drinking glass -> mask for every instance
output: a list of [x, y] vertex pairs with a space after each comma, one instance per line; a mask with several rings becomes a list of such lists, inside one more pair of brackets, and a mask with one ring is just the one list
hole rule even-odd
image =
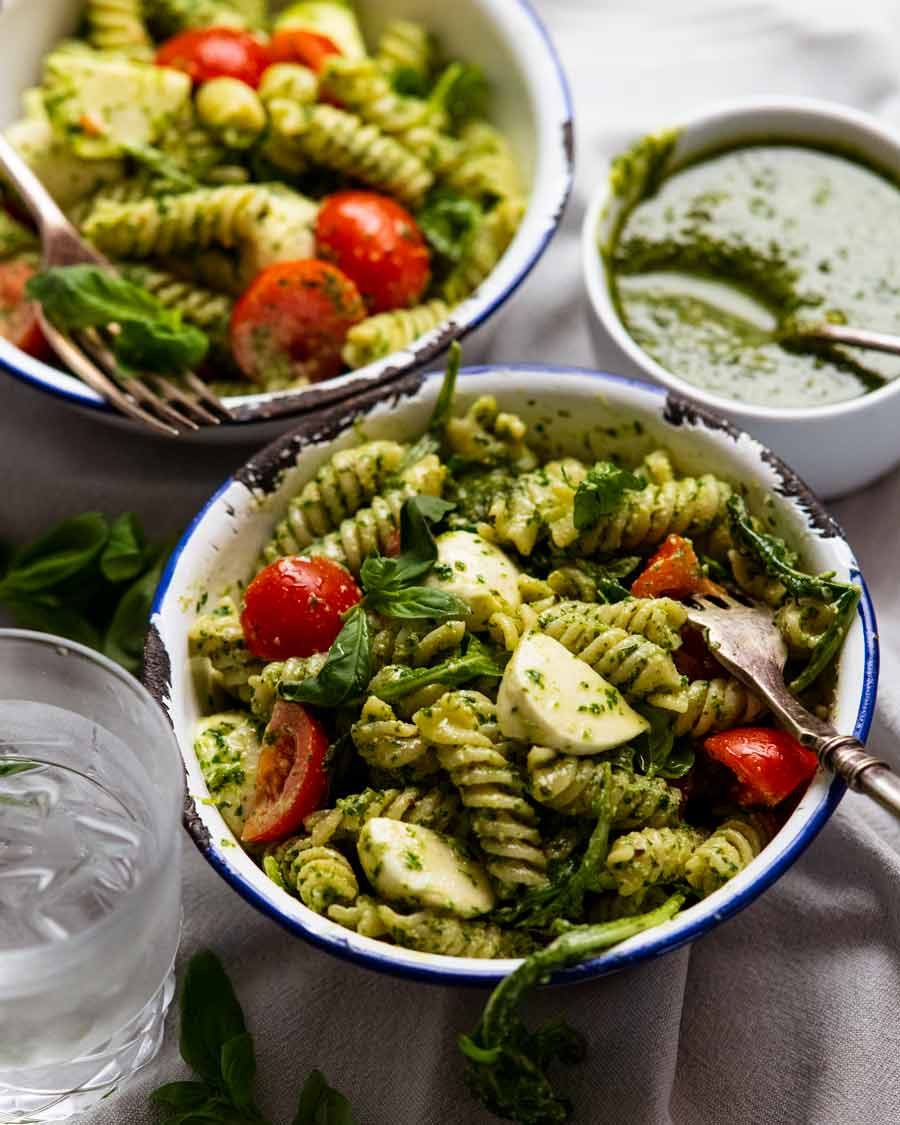
[[40, 1122], [64, 1118], [83, 1111], [117, 1087], [153, 1058], [161, 1044], [164, 1018], [174, 990], [173, 964], [180, 933], [180, 816], [183, 799], [183, 772], [173, 733], [163, 712], [139, 682], [106, 658], [74, 642], [28, 631], [0, 629], [0, 1122]]

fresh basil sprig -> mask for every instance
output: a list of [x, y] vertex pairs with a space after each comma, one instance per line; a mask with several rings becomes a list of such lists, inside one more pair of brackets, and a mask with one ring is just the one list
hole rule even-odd
[[369, 685], [370, 692], [385, 702], [390, 703], [433, 683], [455, 688], [480, 677], [501, 678], [504, 669], [497, 663], [489, 649], [475, 637], [470, 636], [466, 649], [461, 655], [452, 657], [430, 667], [412, 668], [405, 665], [387, 665], [378, 672]]
[[495, 988], [472, 1035], [460, 1035], [458, 1045], [467, 1062], [467, 1080], [475, 1095], [497, 1116], [527, 1125], [561, 1125], [571, 1117], [571, 1103], [557, 1095], [545, 1071], [555, 1060], [570, 1064], [581, 1060], [587, 1051], [584, 1038], [560, 1019], [531, 1032], [522, 1020], [519, 1009], [527, 995], [554, 972], [580, 962], [636, 934], [674, 918], [684, 902], [684, 895], [674, 894], [655, 911], [603, 924], [572, 927], [545, 947], [532, 954]]
[[573, 522], [577, 530], [585, 530], [594, 526], [605, 516], [615, 512], [625, 491], [642, 490], [647, 483], [640, 477], [605, 460], [596, 463], [588, 472], [584, 480], [578, 485], [574, 499]]
[[110, 524], [101, 513], [87, 512], [64, 521], [45, 534], [13, 553], [0, 577], [0, 605], [7, 609], [18, 626], [63, 636], [102, 651], [134, 673], [140, 667], [152, 598], [169, 551], [168, 547], [149, 545], [135, 516], [126, 512]]
[[33, 277], [26, 283], [29, 298], [40, 302], [47, 317], [62, 330], [73, 330], [118, 325], [112, 346], [116, 357], [124, 369], [153, 371], [169, 374], [191, 369], [203, 359], [209, 347], [208, 338], [201, 330], [184, 322], [178, 312], [165, 307], [148, 291], [107, 269], [87, 264], [47, 268]]
[[[193, 1080], [176, 1081], [161, 1086], [151, 1094], [151, 1100], [159, 1108], [163, 1125], [269, 1125], [254, 1100], [256, 1061], [253, 1037], [246, 1027], [243, 1012], [230, 980], [217, 956], [207, 949], [192, 956], [185, 973], [180, 996], [180, 1053], [195, 1075]], [[320, 1071], [314, 1069], [304, 1085], [293, 1125], [356, 1125], [349, 1104], [343, 1096], [331, 1088]]]
[[[319, 674], [299, 682], [279, 684], [278, 695], [288, 700], [323, 707], [339, 707], [362, 694], [372, 676], [370, 633], [367, 610], [398, 619], [426, 619], [439, 620], [464, 617], [470, 612], [466, 603], [445, 591], [412, 583], [428, 574], [437, 558], [437, 546], [430, 526], [452, 510], [453, 505], [435, 496], [413, 496], [406, 501], [401, 512], [401, 553], [394, 557], [373, 556], [364, 561], [359, 575], [366, 595], [350, 610]], [[466, 678], [491, 672], [473, 672]]]
[[649, 728], [633, 741], [635, 771], [650, 777], [676, 779], [685, 775], [694, 764], [694, 752], [688, 740], [676, 744], [671, 716], [660, 709], [647, 705], [635, 707], [649, 723]]
[[423, 208], [416, 216], [418, 224], [427, 241], [437, 253], [450, 262], [456, 263], [460, 260], [472, 234], [482, 218], [482, 210], [478, 203], [446, 189], [440, 189], [430, 194]]

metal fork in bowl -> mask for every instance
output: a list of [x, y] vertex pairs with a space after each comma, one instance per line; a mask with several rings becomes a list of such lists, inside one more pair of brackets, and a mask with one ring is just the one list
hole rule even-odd
[[823, 766], [840, 776], [850, 788], [867, 795], [893, 814], [900, 816], [900, 779], [886, 763], [868, 755], [863, 746], [854, 736], [842, 734], [802, 706], [788, 690], [782, 677], [787, 657], [786, 645], [769, 612], [764, 609], [746, 606], [727, 594], [717, 594], [714, 601], [705, 596], [694, 596], [688, 607], [688, 619], [704, 631], [711, 651], [718, 661], [745, 685], [765, 700], [779, 725], [816, 753]]
[[[67, 334], [53, 326], [38, 305], [38, 315], [42, 331], [57, 356], [89, 386], [122, 412], [161, 434], [173, 437], [234, 419], [227, 408], [194, 372], [181, 373], [182, 387], [162, 375], [124, 373], [116, 361], [108, 341], [108, 330], [88, 329]], [[42, 262], [45, 267], [90, 264], [113, 270], [111, 264], [83, 240], [39, 180], [9, 142], [0, 133], [0, 165], [23, 199], [38, 226], [42, 247]]]

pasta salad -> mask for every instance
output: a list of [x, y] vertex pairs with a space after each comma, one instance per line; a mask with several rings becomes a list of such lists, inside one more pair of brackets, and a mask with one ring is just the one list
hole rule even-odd
[[[80, 35], [55, 46], [44, 60], [42, 83], [24, 94], [24, 117], [6, 131], [10, 140], [87, 238], [119, 267], [140, 317], [152, 320], [151, 298], [171, 337], [174, 315], [193, 335], [178, 356], [185, 368], [206, 357], [202, 370], [224, 395], [293, 389], [355, 369], [405, 348], [438, 325], [491, 274], [517, 230], [527, 202], [523, 178], [508, 140], [486, 117], [489, 90], [479, 67], [446, 57], [428, 27], [402, 18], [388, 22], [375, 42], [366, 42], [350, 0], [303, 0], [271, 12], [265, 0], [86, 0]], [[36, 239], [12, 198], [0, 213], [0, 333], [34, 355], [46, 350], [26, 297], [46, 300], [46, 282], [28, 284], [36, 270]], [[97, 281], [85, 270], [69, 278], [62, 327], [84, 323]], [[156, 371], [150, 348], [128, 362]]]
[[857, 586], [801, 572], [793, 551], [750, 512], [739, 486], [710, 474], [684, 476], [662, 448], [631, 464], [546, 455], [538, 435], [488, 395], [455, 413], [452, 364], [430, 426], [415, 441], [366, 440], [335, 453], [290, 501], [246, 587], [210, 592], [190, 631], [191, 655], [205, 705], [194, 745], [210, 794], [232, 831], [274, 882], [315, 911], [361, 934], [428, 953], [484, 958], [524, 956], [580, 923], [633, 919], [629, 933], [670, 917], [682, 904], [712, 894], [748, 865], [774, 835], [816, 769], [816, 756], [770, 724], [762, 700], [726, 673], [687, 621], [685, 599], [726, 590], [771, 608], [788, 646], [790, 687], [809, 707], [829, 708], [835, 657], [858, 601]]

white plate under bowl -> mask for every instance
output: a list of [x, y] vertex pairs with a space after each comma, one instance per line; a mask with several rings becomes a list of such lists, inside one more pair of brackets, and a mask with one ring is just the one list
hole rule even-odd
[[[367, 436], [412, 439], [423, 431], [441, 383], [440, 374], [423, 376], [421, 385], [368, 404], [358, 417], [339, 404], [306, 421], [256, 456], [220, 488], [193, 522], [174, 553], [156, 595], [145, 659], [145, 683], [170, 715], [181, 749], [188, 782], [187, 828], [211, 865], [248, 901], [292, 932], [334, 954], [385, 972], [437, 982], [485, 983], [497, 980], [519, 964], [513, 960], [490, 961], [425, 954], [362, 937], [317, 914], [275, 885], [239, 846], [211, 801], [192, 747], [195, 724], [202, 713], [189, 672], [188, 634], [202, 596], [252, 574], [261, 549], [291, 498], [335, 450], [355, 443], [361, 423]], [[457, 410], [485, 392], [495, 395], [501, 408], [521, 415], [552, 449], [588, 458], [608, 449], [613, 426], [630, 449], [667, 448], [682, 472], [711, 471], [747, 488], [751, 504], [770, 494], [775, 526], [813, 571], [829, 571], [863, 586], [858, 615], [848, 634], [839, 665], [834, 719], [839, 730], [866, 737], [874, 710], [878, 671], [878, 644], [873, 609], [854, 556], [840, 529], [807, 487], [771, 452], [721, 418], [659, 388], [612, 375], [570, 368], [515, 365], [464, 369], [458, 390]], [[825, 824], [844, 792], [844, 784], [820, 769], [781, 831], [745, 870], [722, 888], [669, 922], [557, 976], [558, 981], [597, 977], [662, 954], [699, 937], [753, 901], [789, 867]]]
[[[436, 34], [448, 54], [482, 65], [492, 87], [491, 119], [510, 138], [528, 183], [529, 205], [512, 244], [483, 284], [454, 310], [448, 320], [407, 348], [343, 376], [294, 392], [258, 394], [230, 400], [242, 420], [237, 424], [207, 427], [182, 441], [241, 443], [266, 440], [290, 426], [285, 410], [294, 415], [377, 386], [384, 387], [442, 354], [452, 341], [477, 333], [470, 343], [471, 355], [485, 345], [491, 319], [535, 266], [559, 225], [572, 182], [574, 163], [572, 106], [565, 77], [550, 38], [529, 0], [454, 0], [454, 4], [439, 4], [431, 0], [359, 0], [357, 5], [366, 35], [371, 43], [387, 20], [399, 17], [421, 20]], [[5, 126], [21, 115], [21, 92], [39, 80], [42, 58], [56, 42], [76, 29], [85, 0], [12, 0], [0, 6], [0, 125]], [[29, 356], [0, 338], [0, 368], [32, 386], [91, 412], [96, 418], [133, 431], [136, 424], [109, 409], [101, 398], [73, 376]]]

